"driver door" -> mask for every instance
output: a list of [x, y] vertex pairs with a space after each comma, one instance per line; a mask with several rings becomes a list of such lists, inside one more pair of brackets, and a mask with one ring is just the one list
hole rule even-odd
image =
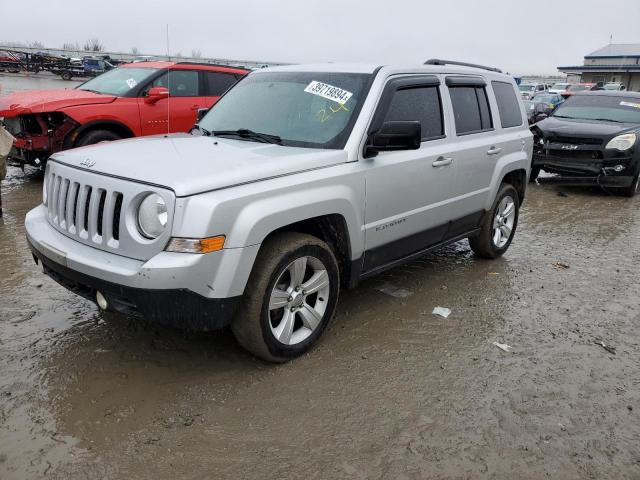
[[[179, 132], [188, 132], [193, 126], [196, 121], [197, 112], [199, 108], [204, 108], [208, 105], [206, 99], [201, 92], [201, 85], [199, 72], [194, 70], [172, 70], [157, 78], [144, 90], [143, 95], [138, 101], [140, 114], [142, 135], [149, 135]], [[146, 94], [151, 87], [164, 87], [169, 89], [169, 98], [162, 99], [154, 103], [146, 103], [145, 98]]]
[[439, 77], [430, 75], [393, 78], [389, 81], [382, 96], [369, 133], [378, 129], [381, 124], [388, 121], [421, 121], [421, 147], [416, 150], [390, 151], [380, 152], [375, 157], [361, 160], [368, 168], [366, 172], [365, 250], [364, 271], [370, 272], [427, 248], [442, 241], [448, 229], [449, 209], [452, 201], [455, 181], [454, 156], [447, 132], [442, 94]]

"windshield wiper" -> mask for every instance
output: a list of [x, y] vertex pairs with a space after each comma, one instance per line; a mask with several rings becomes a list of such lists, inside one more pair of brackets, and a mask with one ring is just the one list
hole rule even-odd
[[86, 91], [97, 94], [103, 95], [103, 92], [102, 92], [95, 90], [82, 88], [78, 88], [84, 91]]
[[257, 132], [247, 129], [242, 128], [235, 130], [215, 130], [211, 132], [214, 136], [237, 136], [243, 138], [248, 138], [258, 140], [264, 143], [276, 144], [280, 144], [282, 140], [280, 136], [273, 135]]
[[555, 118], [559, 118], [572, 119], [577, 119], [577, 117], [564, 116], [560, 115], [551, 115]]
[[597, 118], [592, 120], [597, 121], [602, 121], [618, 123], [626, 123], [618, 120], [617, 120], [605, 118]]

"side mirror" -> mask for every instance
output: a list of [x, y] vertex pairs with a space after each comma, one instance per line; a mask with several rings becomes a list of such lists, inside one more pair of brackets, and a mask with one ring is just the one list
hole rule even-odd
[[159, 100], [164, 99], [169, 97], [169, 90], [164, 87], [153, 87], [149, 89], [145, 98], [145, 103], [150, 104], [156, 104]]
[[364, 153], [365, 157], [372, 157], [378, 152], [382, 151], [415, 150], [420, 148], [421, 142], [421, 123], [418, 121], [390, 121], [384, 123], [379, 130], [370, 134], [366, 144]]
[[197, 111], [196, 123], [200, 121], [208, 113], [209, 109], [207, 108], [199, 108]]

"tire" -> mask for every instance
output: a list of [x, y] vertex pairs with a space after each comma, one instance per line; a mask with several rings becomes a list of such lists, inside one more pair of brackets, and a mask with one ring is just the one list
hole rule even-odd
[[[281, 233], [264, 242], [249, 278], [241, 306], [231, 325], [232, 330], [239, 344], [254, 355], [266, 361], [281, 363], [300, 356], [314, 345], [334, 315], [339, 293], [339, 269], [335, 256], [326, 243], [313, 236], [297, 233]], [[302, 289], [298, 291], [293, 286], [324, 285], [315, 292], [307, 293]], [[283, 307], [269, 308], [271, 300]]]
[[541, 169], [540, 167], [532, 167], [531, 170], [529, 178], [529, 182], [532, 183], [537, 179], [540, 173]]
[[[504, 254], [509, 247], [516, 231], [519, 215], [519, 200], [518, 193], [512, 185], [503, 182], [497, 194], [491, 210], [485, 217], [482, 225], [480, 234], [475, 237], [468, 238], [471, 248], [477, 256], [489, 259], [494, 259]], [[504, 217], [505, 209], [511, 202], [513, 205], [513, 210], [506, 216]], [[502, 227], [498, 228], [494, 228], [494, 223], [502, 222]], [[497, 242], [496, 240], [498, 229], [501, 233]]]
[[625, 196], [630, 197], [634, 197], [640, 190], [640, 173], [635, 175], [634, 180], [630, 186], [625, 188], [620, 188], [619, 193]]
[[112, 141], [121, 139], [122, 137], [113, 131], [107, 130], [97, 129], [99, 130], [92, 130], [83, 134], [77, 141], [74, 145], [77, 147], [90, 145], [105, 141]]
[[69, 72], [63, 72], [61, 75], [61, 77], [63, 80], [70, 81], [72, 78], [72, 74]]

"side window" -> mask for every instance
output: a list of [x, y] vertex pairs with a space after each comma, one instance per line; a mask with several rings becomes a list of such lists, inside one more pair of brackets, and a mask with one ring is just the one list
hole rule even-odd
[[477, 86], [450, 86], [449, 90], [454, 113], [457, 134], [460, 135], [485, 131], [493, 128], [489, 104], [485, 88]]
[[499, 113], [502, 127], [505, 128], [520, 126], [523, 124], [522, 115], [519, 102], [512, 84], [504, 82], [493, 81], [492, 84], [498, 106]]
[[217, 72], [204, 72], [206, 87], [207, 85], [207, 96], [220, 96], [227, 90], [237, 81], [237, 77], [232, 74]]
[[384, 121], [421, 121], [422, 141], [443, 137], [444, 134], [443, 119], [441, 101], [437, 85], [425, 87], [419, 87], [400, 89], [394, 93], [390, 104], [385, 116]]
[[171, 70], [168, 74], [166, 73], [159, 77], [153, 82], [152, 86], [157, 87], [157, 86], [169, 88], [170, 96], [175, 97], [195, 97], [200, 96], [199, 91], [199, 77], [197, 71], [185, 70]]

